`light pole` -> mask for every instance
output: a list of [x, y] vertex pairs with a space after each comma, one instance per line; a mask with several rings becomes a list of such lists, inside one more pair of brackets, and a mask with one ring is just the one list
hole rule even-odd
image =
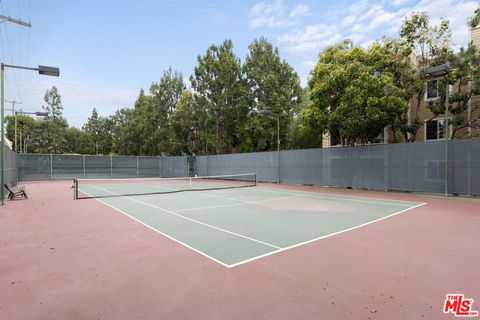
[[267, 109], [263, 109], [258, 112], [258, 113], [266, 115], [269, 115], [273, 116], [277, 118], [277, 168], [277, 184], [280, 184], [280, 118], [281, 114], [276, 114], [271, 111]]
[[29, 112], [23, 111], [19, 110], [21, 111], [15, 111], [14, 116], [14, 132], [15, 152], [19, 153], [18, 152], [17, 141], [17, 115], [20, 114], [24, 115], [25, 114], [33, 114], [33, 115], [46, 117], [49, 115], [48, 112]]
[[445, 196], [448, 196], [448, 152], [449, 130], [449, 86], [448, 75], [450, 72], [450, 67], [446, 64], [442, 64], [444, 65], [435, 66], [428, 69], [426, 74], [430, 77], [435, 78], [444, 77], [446, 86], [445, 107], [445, 188]]
[[38, 71], [39, 74], [44, 75], [55, 76], [59, 76], [60, 72], [59, 68], [39, 65], [37, 68], [26, 67], [22, 66], [12, 65], [1, 63], [0, 80], [0, 96], [1, 106], [0, 111], [1, 133], [1, 138], [0, 159], [1, 163], [0, 168], [1, 173], [0, 178], [1, 188], [1, 200], [2, 206], [4, 203], [5, 190], [4, 187], [4, 154], [3, 150], [4, 146], [4, 83], [4, 76], [5, 68], [23, 69], [24, 70]]

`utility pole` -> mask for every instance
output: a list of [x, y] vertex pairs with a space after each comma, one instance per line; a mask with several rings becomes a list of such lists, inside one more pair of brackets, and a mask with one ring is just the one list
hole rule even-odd
[[5, 100], [5, 103], [12, 103], [12, 114], [14, 117], [15, 113], [15, 104], [22, 104], [22, 102], [20, 101], [11, 100], [9, 101], [10, 100]]
[[[2, 60], [1, 67], [1, 72], [0, 99], [0, 121], [1, 135], [0, 158], [1, 163], [0, 168], [1, 169], [0, 176], [0, 183], [1, 181], [0, 190], [0, 195], [1, 199], [0, 199], [2, 206], [4, 203], [5, 192], [4, 185], [4, 154], [3, 152], [5, 135], [4, 128], [4, 69], [5, 65]], [[26, 27], [31, 28], [31, 23], [29, 22], [27, 23], [19, 19], [14, 19], [8, 16], [0, 15], [0, 23], [8, 22], [20, 25]]]

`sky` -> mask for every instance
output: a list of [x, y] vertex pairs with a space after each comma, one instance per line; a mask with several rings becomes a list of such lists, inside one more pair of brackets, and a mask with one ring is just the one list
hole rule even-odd
[[[264, 36], [279, 49], [281, 55], [299, 74], [302, 84], [306, 85], [309, 74], [321, 50], [346, 38], [365, 47], [386, 35], [397, 37], [403, 19], [413, 12], [428, 12], [434, 25], [442, 18], [448, 18], [451, 22], [453, 45], [457, 49], [468, 44], [469, 32], [467, 21], [479, 4], [476, 0], [417, 0], [304, 1], [270, 0], [265, 1], [215, 0], [191, 0], [91, 1], [87, 0], [65, 1], [0, 0], [0, 14], [32, 23], [32, 27], [28, 28], [6, 22], [0, 23], [0, 58], [3, 63], [34, 67], [41, 65], [60, 67], [60, 77], [46, 77], [30, 71], [5, 69], [5, 100], [23, 102], [15, 107], [27, 111], [41, 111], [45, 91], [55, 85], [61, 94], [64, 114], [70, 124], [79, 128], [86, 122], [94, 106], [102, 117], [112, 114], [119, 108], [132, 107], [141, 88], [148, 90], [152, 82], [158, 82], [164, 71], [170, 67], [182, 73], [187, 84], [197, 62], [197, 56], [205, 53], [210, 44], [219, 44], [227, 38], [233, 41], [235, 54], [243, 61], [248, 52], [248, 46], [254, 39]], [[6, 109], [11, 109], [11, 103], [7, 102]]]

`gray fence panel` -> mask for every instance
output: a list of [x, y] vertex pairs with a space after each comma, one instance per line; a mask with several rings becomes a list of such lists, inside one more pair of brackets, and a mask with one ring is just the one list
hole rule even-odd
[[401, 146], [404, 150], [404, 154], [402, 158], [408, 165], [407, 177], [408, 179], [407, 190], [419, 192], [433, 192], [440, 193], [444, 190], [445, 182], [445, 153], [444, 144], [439, 141], [431, 141], [433, 142], [419, 143], [415, 143], [410, 146], [403, 144]]
[[76, 178], [83, 177], [84, 172], [83, 171], [83, 156], [77, 155], [62, 155], [52, 154], [51, 158], [52, 162], [52, 179], [71, 179]]
[[136, 177], [138, 176], [137, 167], [137, 156], [115, 156], [111, 158], [112, 162], [112, 178], [125, 178]]
[[51, 162], [50, 155], [30, 154], [22, 154], [17, 156], [18, 176], [19, 181], [32, 181], [51, 180]]
[[189, 171], [188, 166], [187, 157], [183, 156], [171, 156], [167, 157], [161, 157], [161, 176], [166, 178], [171, 177], [184, 177], [189, 175]]
[[473, 194], [480, 195], [480, 141], [476, 140], [461, 140], [454, 143], [449, 142], [449, 186], [450, 192], [461, 194]]
[[281, 170], [281, 182], [305, 184], [316, 184], [321, 185], [325, 184], [324, 169], [324, 165], [322, 159], [325, 152], [321, 149], [311, 149], [309, 150], [300, 150], [282, 151], [280, 156]]
[[[201, 156], [196, 158], [196, 174], [201, 175], [214, 175], [257, 172], [259, 181], [276, 181], [280, 171], [280, 181], [290, 183], [311, 184], [340, 187], [363, 188], [377, 190], [396, 190], [422, 192], [445, 193], [445, 141], [370, 145], [364, 146], [284, 151], [280, 152], [280, 168], [278, 168], [276, 152], [234, 154], [224, 155]], [[449, 140], [449, 162], [448, 183], [449, 193], [456, 193], [466, 195], [480, 195], [480, 140]]]
[[85, 178], [112, 178], [112, 158], [108, 156], [85, 156]]
[[161, 176], [160, 166], [161, 158], [162, 157], [155, 157], [139, 156], [138, 159], [138, 176], [141, 177], [157, 177]]
[[[97, 178], [144, 177], [179, 177], [191, 175], [194, 166], [194, 173], [200, 176], [247, 173], [256, 172], [259, 181], [276, 182], [280, 177], [280, 182], [321, 185], [339, 187], [365, 188], [379, 190], [396, 190], [439, 193], [445, 193], [445, 141], [375, 145], [339, 148], [296, 150], [278, 152], [266, 152], [201, 156], [189, 159], [184, 156], [165, 157], [103, 156], [35, 155], [30, 154], [17, 156], [18, 173], [19, 180], [50, 180], [53, 173], [53, 179], [67, 179], [75, 177]], [[449, 157], [448, 192], [465, 195], [480, 195], [480, 140], [449, 140]], [[8, 158], [13, 152], [7, 148], [5, 152], [6, 162], [13, 163], [16, 157]], [[10, 174], [9, 179], [17, 179]], [[5, 175], [10, 170], [6, 168]]]
[[17, 184], [17, 176], [16, 157], [15, 153], [8, 147], [5, 145], [3, 145], [4, 167], [4, 179], [5, 183], [6, 183], [13, 186]]
[[196, 157], [195, 158], [195, 174], [199, 176], [207, 176], [208, 174], [207, 168], [208, 164], [208, 156], [198, 156]]
[[258, 175], [257, 177], [259, 181], [268, 181], [275, 182], [278, 178], [278, 152], [259, 152], [257, 153], [227, 154], [207, 156], [209, 159], [201, 160], [197, 167], [205, 171], [200, 175], [222, 175], [248, 173], [252, 173], [256, 172]]

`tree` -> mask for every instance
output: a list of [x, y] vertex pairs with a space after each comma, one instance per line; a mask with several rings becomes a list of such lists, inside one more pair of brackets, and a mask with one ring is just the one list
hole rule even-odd
[[42, 151], [55, 153], [58, 152], [62, 152], [66, 144], [65, 134], [68, 127], [66, 119], [62, 117], [63, 108], [60, 95], [56, 86], [54, 86], [49, 90], [47, 90], [44, 96], [45, 105], [41, 107], [49, 114], [42, 122], [39, 129], [41, 129], [43, 133], [43, 138], [41, 143], [45, 144], [41, 147]]
[[150, 93], [153, 97], [151, 115], [153, 118], [151, 123], [152, 127], [150, 129], [149, 127], [151, 140], [150, 147], [155, 150], [155, 154], [159, 154], [162, 152], [167, 154], [171, 152], [170, 138], [171, 134], [169, 126], [169, 119], [175, 111], [176, 107], [182, 96], [185, 86], [182, 74], [176, 71], [172, 71], [171, 67], [165, 71], [158, 84], [157, 83], [153, 83], [150, 88]]
[[114, 153], [127, 155], [130, 154], [135, 154], [133, 145], [132, 147], [131, 139], [134, 136], [127, 131], [127, 124], [130, 120], [133, 114], [133, 109], [127, 108], [121, 108], [115, 112], [115, 114], [110, 116], [109, 120], [112, 125], [111, 135], [112, 139], [112, 152]]
[[[416, 69], [416, 65], [412, 58], [412, 49], [406, 40], [384, 37], [381, 42], [373, 44], [370, 50], [378, 52], [382, 59], [378, 61], [377, 70], [386, 70], [393, 75], [394, 84], [398, 87], [404, 89], [405, 93], [405, 99], [411, 103], [413, 97], [424, 90], [425, 84], [422, 78], [419, 77]], [[413, 120], [408, 109], [402, 113], [389, 125], [392, 133], [393, 142], [398, 142], [397, 132], [402, 132], [405, 141], [414, 140], [416, 133], [421, 125], [417, 116]]]
[[[454, 90], [449, 95], [449, 120], [453, 129], [450, 133], [450, 138], [454, 138], [462, 128], [474, 127], [479, 123], [480, 115], [476, 110], [480, 110], [480, 101], [473, 100], [472, 97], [480, 95], [480, 55], [476, 47], [471, 43], [465, 48], [461, 48], [459, 53], [450, 56], [449, 61], [451, 65], [451, 72], [448, 77], [448, 82], [454, 85]], [[445, 114], [446, 83], [443, 79], [438, 82], [438, 88], [440, 95], [440, 99], [428, 102], [428, 107], [432, 112], [434, 117]]]
[[475, 10], [474, 15], [470, 20], [469, 22], [469, 26], [472, 28], [475, 28], [480, 25], [480, 6], [479, 8]]
[[386, 69], [378, 69], [382, 66], [377, 62], [385, 59], [379, 50], [372, 49], [367, 51], [347, 40], [337, 45], [327, 48], [322, 52], [309, 80], [309, 85], [312, 102], [309, 106], [306, 115], [316, 117], [307, 121], [320, 124], [333, 135], [337, 135], [342, 144], [353, 145], [359, 140], [362, 144], [373, 140], [402, 113], [408, 108], [408, 102], [405, 98], [404, 90], [396, 86], [392, 74]]
[[[275, 115], [280, 115], [280, 140], [282, 145], [286, 147], [286, 140], [287, 130], [295, 112], [298, 111], [302, 91], [298, 76], [293, 69], [286, 61], [282, 61], [279, 54], [278, 48], [274, 48], [264, 37], [254, 40], [249, 46], [250, 50], [243, 66], [243, 70], [246, 75], [251, 112], [246, 124], [245, 136], [243, 140], [243, 150], [248, 151], [254, 150], [257, 151], [274, 150], [277, 146], [277, 119]], [[267, 116], [257, 113], [266, 110], [270, 111], [273, 116]]]
[[[403, 123], [400, 124], [406, 137], [406, 141], [415, 141], [416, 133], [421, 126], [419, 115], [426, 87], [424, 83], [426, 76], [427, 69], [432, 66], [444, 64], [452, 53], [451, 42], [451, 32], [448, 19], [442, 19], [439, 25], [433, 26], [430, 25], [430, 19], [427, 13], [423, 12], [422, 13], [414, 12], [410, 17], [405, 19], [400, 31], [400, 42], [406, 49], [412, 65], [419, 80], [424, 85], [415, 84], [407, 88], [407, 94], [413, 97], [411, 101], [411, 108], [408, 117], [403, 117]], [[410, 67], [405, 70], [411, 72]]]
[[69, 127], [66, 131], [66, 140], [67, 142], [65, 152], [69, 153], [90, 154], [95, 154], [95, 144], [93, 140], [91, 135], [87, 132], [74, 127]]
[[198, 56], [198, 64], [195, 68], [194, 74], [190, 78], [194, 94], [195, 103], [205, 112], [206, 116], [199, 125], [199, 129], [202, 135], [208, 136], [212, 133], [216, 152], [221, 153], [230, 152], [239, 150], [242, 138], [242, 125], [247, 117], [248, 111], [248, 104], [246, 98], [246, 83], [244, 75], [242, 71], [240, 61], [233, 52], [233, 45], [231, 40], [226, 40], [220, 45], [211, 45], [203, 56]]
[[202, 142], [199, 133], [199, 120], [202, 116], [197, 108], [197, 106], [194, 102], [192, 94], [189, 90], [184, 90], [182, 95], [177, 104], [175, 112], [172, 115], [170, 119], [171, 134], [170, 141], [172, 153], [177, 155], [184, 154], [192, 155], [202, 153]]
[[301, 102], [298, 109], [294, 112], [293, 119], [289, 126], [287, 134], [287, 145], [288, 149], [295, 149], [318, 148], [322, 146], [322, 139], [323, 127], [319, 124], [308, 123], [309, 114], [305, 113], [309, 110], [310, 97], [308, 88], [302, 89], [302, 95]]
[[[22, 139], [28, 135], [31, 135], [35, 127], [35, 119], [31, 117], [26, 115], [18, 114], [17, 116], [17, 139], [15, 142], [15, 116], [5, 116], [6, 126], [6, 137], [12, 142], [13, 150], [17, 150], [21, 153], [20, 145], [24, 146], [20, 142], [20, 137]], [[18, 146], [15, 145], [17, 142]]]
[[61, 102], [61, 97], [56, 86], [52, 86], [51, 90], [47, 90], [44, 96], [44, 101], [47, 104], [41, 107], [49, 114], [46, 119], [52, 120], [56, 119], [61, 118], [63, 110], [63, 106]]
[[111, 134], [111, 130], [112, 124], [109, 118], [99, 117], [95, 107], [94, 109], [93, 107], [92, 114], [82, 128], [85, 132], [89, 134], [94, 144], [94, 150], [95, 154], [109, 154], [111, 151], [112, 141]]

